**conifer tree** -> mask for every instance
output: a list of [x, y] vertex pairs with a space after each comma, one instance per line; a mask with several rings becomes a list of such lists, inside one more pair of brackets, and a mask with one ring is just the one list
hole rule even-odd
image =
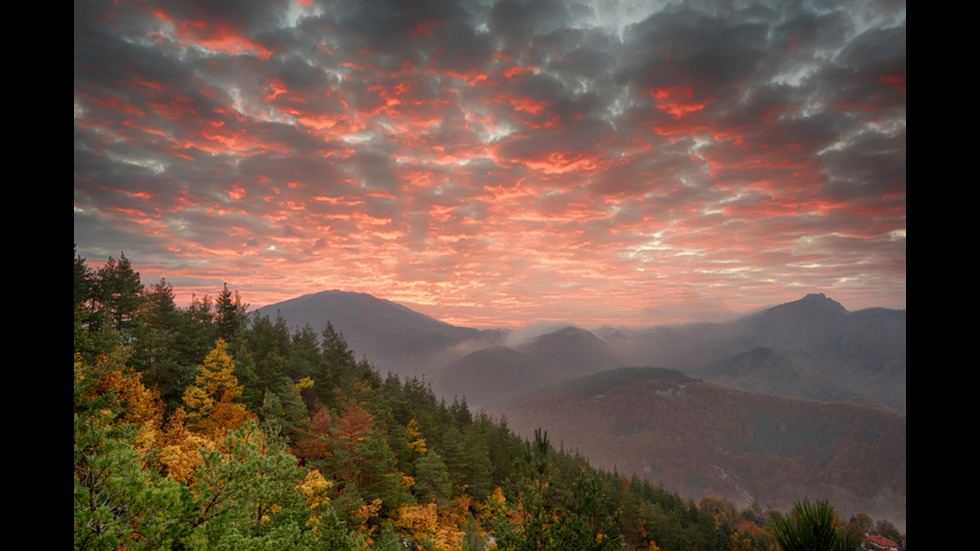
[[157, 388], [172, 410], [179, 406], [185, 389], [194, 379], [194, 365], [203, 361], [204, 355], [190, 336], [194, 334], [189, 329], [187, 315], [176, 306], [172, 287], [164, 278], [145, 292], [143, 305], [138, 317], [139, 323], [135, 332], [135, 341], [133, 345], [134, 363], [146, 376], [144, 382]]
[[452, 495], [452, 488], [448, 471], [440, 455], [435, 450], [429, 450], [417, 460], [414, 489], [425, 502], [432, 502], [442, 505], [446, 504]]
[[230, 342], [245, 328], [247, 320], [246, 315], [248, 305], [242, 302], [237, 290], [233, 292], [228, 289], [227, 283], [223, 283], [223, 288], [215, 302], [215, 312], [214, 323], [216, 327], [218, 337]]
[[184, 402], [190, 409], [188, 418], [192, 426], [213, 437], [220, 437], [226, 431], [238, 428], [253, 417], [244, 406], [234, 401], [242, 394], [242, 388], [234, 374], [235, 365], [231, 357], [227, 352], [227, 344], [223, 339], [218, 339], [213, 349], [198, 368], [198, 374], [193, 385], [187, 388], [184, 395]]
[[471, 495], [478, 500], [482, 500], [489, 496], [491, 489], [491, 472], [493, 467], [490, 458], [486, 435], [478, 424], [472, 424], [467, 427], [462, 444], [462, 449], [465, 450], [462, 474], [462, 480]]
[[[114, 387], [125, 388], [131, 402], [143, 401], [138, 396], [147, 394], [147, 390], [140, 384], [138, 374], [125, 374], [126, 353], [120, 349], [116, 354], [102, 357], [95, 366], [76, 359], [74, 372], [74, 549], [142, 549], [169, 548], [178, 531], [172, 525], [180, 519], [185, 495], [176, 481], [143, 467], [143, 458], [137, 449], [141, 427], [133, 422], [155, 417], [153, 411], [143, 411], [138, 414], [127, 410], [127, 404]], [[114, 379], [116, 384], [109, 384], [106, 377]]]
[[135, 271], [125, 254], [121, 254], [118, 261], [111, 257], [106, 262], [104, 266], [97, 270], [94, 283], [94, 296], [97, 307], [98, 320], [108, 327], [117, 331], [127, 331], [133, 328], [141, 303], [143, 289], [139, 273]]

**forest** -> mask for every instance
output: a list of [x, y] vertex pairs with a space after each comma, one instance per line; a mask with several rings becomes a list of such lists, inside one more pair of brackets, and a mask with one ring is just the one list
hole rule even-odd
[[[172, 286], [164, 280], [147, 288], [125, 253], [93, 267], [75, 249], [74, 260], [74, 549], [242, 549], [615, 550], [773, 550], [791, 547], [780, 537], [806, 515], [808, 503], [787, 514], [755, 504], [744, 510], [711, 496], [697, 504], [630, 474], [593, 469], [583, 457], [551, 442], [543, 429], [527, 442], [516, 435], [504, 420], [470, 411], [464, 399], [448, 402], [436, 396], [424, 381], [383, 374], [366, 358], [360, 358], [329, 322], [325, 331], [289, 327], [283, 319], [250, 314], [245, 300], [226, 285], [213, 296], [193, 297], [188, 306], [177, 306]], [[875, 520], [861, 513], [849, 519], [837, 518], [826, 503], [822, 514], [849, 543], [876, 533], [904, 545], [904, 537], [886, 520]]]

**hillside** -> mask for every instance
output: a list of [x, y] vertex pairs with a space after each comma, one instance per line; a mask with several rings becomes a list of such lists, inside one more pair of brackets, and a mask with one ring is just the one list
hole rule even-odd
[[538, 427], [545, 427], [555, 441], [586, 456], [593, 464], [624, 473], [638, 472], [644, 479], [696, 500], [713, 494], [745, 507], [754, 501], [785, 509], [800, 495], [829, 498], [844, 511], [888, 516], [904, 525], [906, 505], [906, 416], [867, 406], [785, 398], [743, 391], [688, 378], [677, 371], [628, 368], [593, 375], [492, 410], [492, 414], [505, 416], [517, 432], [526, 435]]
[[[380, 374], [370, 362], [359, 360], [342, 336], [329, 327], [320, 337], [308, 327], [291, 330], [282, 319], [248, 315], [238, 295], [225, 287], [215, 299], [194, 300], [187, 309], [175, 305], [172, 289], [164, 282], [146, 290], [126, 258], [93, 272], [76, 256], [74, 327], [74, 549], [270, 549], [352, 551], [363, 549], [485, 550], [594, 550], [661, 549], [674, 551], [764, 549], [773, 547], [773, 527], [782, 513], [755, 508], [741, 515], [732, 505], [713, 498], [698, 504], [637, 478], [595, 469], [582, 458], [555, 444], [544, 430], [522, 440], [505, 422], [440, 399], [420, 380]], [[489, 350], [494, 362], [519, 352], [500, 347]]]
[[464, 354], [453, 349], [469, 345], [468, 350], [501, 342], [505, 334], [494, 331], [457, 327], [412, 310], [402, 305], [366, 294], [331, 290], [306, 295], [257, 309], [257, 315], [273, 318], [280, 315], [290, 327], [300, 328], [308, 324], [318, 335], [330, 323], [358, 353], [363, 354], [383, 372], [391, 371], [403, 377], [417, 376], [432, 372], [434, 365], [442, 365]]
[[592, 333], [584, 329], [572, 326], [567, 326], [552, 332], [543, 334], [520, 346], [519, 350], [545, 363], [551, 365], [561, 379], [569, 379], [624, 365], [624, 361], [618, 357], [608, 344]]
[[769, 348], [760, 347], [741, 354], [712, 363], [700, 368], [688, 371], [693, 376], [734, 388], [782, 396], [804, 398], [825, 401], [873, 404], [869, 399], [858, 393], [843, 388], [824, 377], [816, 374], [804, 367]]
[[477, 409], [504, 401], [525, 393], [529, 389], [547, 386], [559, 379], [559, 373], [551, 366], [527, 354], [502, 345], [498, 345], [475, 351], [454, 362], [431, 379], [432, 388], [437, 395], [459, 397], [465, 400], [470, 407]]
[[617, 357], [608, 344], [592, 333], [580, 328], [568, 326], [535, 337], [513, 348], [501, 345], [493, 346], [475, 351], [455, 361], [431, 378], [433, 389], [445, 397], [462, 396], [471, 407], [478, 408], [510, 401], [551, 385], [601, 370], [620, 366], [624, 362]]
[[[730, 322], [640, 329], [606, 328], [592, 332], [577, 327], [563, 327], [505, 347], [504, 334], [456, 328], [373, 297], [333, 293], [316, 299], [335, 303], [350, 299], [357, 324], [337, 318], [336, 326], [354, 328], [371, 363], [399, 362], [423, 373], [437, 395], [504, 416], [527, 438], [539, 427], [603, 467], [638, 474], [694, 500], [713, 493], [744, 506], [754, 500], [786, 510], [799, 495], [826, 496], [848, 510], [874, 512], [905, 522], [905, 416], [861, 405], [885, 404], [900, 412], [905, 409], [905, 312], [876, 309], [849, 312], [834, 300], [816, 294]], [[663, 361], [636, 361], [633, 365], [661, 365], [679, 370], [615, 369], [640, 358]], [[388, 327], [402, 316], [410, 330]]]

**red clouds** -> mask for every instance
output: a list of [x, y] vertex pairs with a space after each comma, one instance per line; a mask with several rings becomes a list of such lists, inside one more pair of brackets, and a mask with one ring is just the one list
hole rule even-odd
[[866, 35], [853, 35], [846, 9], [824, 14], [757, 12], [703, 13], [684, 5], [673, 12], [603, 13], [604, 24], [571, 10], [533, 12], [534, 20], [502, 30], [503, 4], [486, 14], [457, 3], [427, 3], [415, 12], [360, 10], [355, 2], [337, 2], [329, 12], [305, 3], [246, 5], [225, 12], [220, 4], [141, 4], [95, 9], [82, 2], [75, 10], [75, 230], [80, 252], [94, 260], [125, 250], [149, 280], [164, 275], [182, 292], [212, 293], [228, 280], [255, 306], [330, 287], [361, 291], [420, 306], [441, 319], [467, 325], [512, 324], [536, 320], [631, 323], [685, 320], [684, 303], [705, 311], [749, 308], [795, 299], [808, 292], [825, 292], [852, 308], [874, 305], [905, 307], [905, 20], [868, 20]]
[[672, 86], [648, 91], [658, 108], [668, 113], [677, 120], [689, 114], [699, 112], [707, 105], [715, 100], [711, 99], [703, 100], [694, 100], [694, 88], [681, 86]]
[[273, 52], [243, 33], [240, 29], [233, 28], [225, 22], [204, 16], [194, 20], [174, 20], [163, 9], [159, 9], [154, 12], [157, 17], [171, 28], [175, 40], [183, 47], [198, 47], [210, 52], [215, 52], [232, 55], [247, 53], [255, 55], [263, 59], [269, 58]]

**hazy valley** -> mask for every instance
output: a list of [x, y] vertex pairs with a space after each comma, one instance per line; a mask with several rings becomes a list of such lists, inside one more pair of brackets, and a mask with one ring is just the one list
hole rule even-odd
[[291, 327], [309, 325], [319, 333], [329, 321], [347, 340], [355, 352], [385, 371], [420, 379], [446, 400], [464, 399], [469, 406], [505, 418], [514, 430], [528, 437], [540, 426], [565, 448], [579, 452], [598, 466], [641, 477], [694, 500], [713, 494], [744, 507], [753, 503], [785, 509], [801, 496], [830, 498], [847, 515], [860, 511], [891, 519], [903, 528], [906, 522], [906, 310], [870, 309], [852, 312], [826, 296], [815, 294], [728, 322], [642, 328], [601, 327], [590, 330], [570, 326], [521, 331], [481, 330], [452, 326], [397, 304], [364, 294], [326, 291], [259, 309], [259, 315], [282, 316]]

